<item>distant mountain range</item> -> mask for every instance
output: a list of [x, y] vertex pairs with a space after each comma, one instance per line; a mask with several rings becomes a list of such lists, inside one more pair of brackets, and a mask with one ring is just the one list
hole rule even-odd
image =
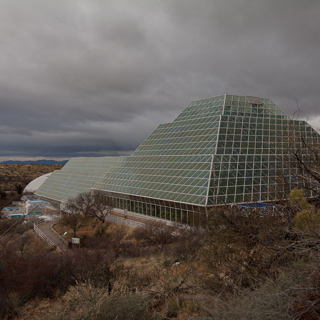
[[61, 164], [65, 164], [69, 161], [67, 160], [60, 161], [52, 160], [48, 160], [42, 159], [44, 160], [38, 160], [34, 161], [30, 160], [23, 161], [15, 160], [9, 160], [1, 162], [0, 163], [1, 164], [37, 164], [46, 165]]

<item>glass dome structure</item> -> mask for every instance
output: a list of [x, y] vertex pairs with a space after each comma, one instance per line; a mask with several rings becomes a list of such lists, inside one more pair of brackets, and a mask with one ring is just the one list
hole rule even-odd
[[192, 101], [173, 122], [159, 125], [154, 131], [130, 156], [122, 157], [82, 158], [73, 158], [59, 171], [54, 172], [36, 192], [39, 196], [59, 203], [88, 190], [98, 190], [113, 198], [116, 207], [120, 209], [178, 222], [197, 224], [213, 205], [269, 201], [286, 198], [289, 190], [301, 186], [295, 168], [291, 165], [290, 154], [293, 144], [299, 144], [299, 139], [303, 137], [311, 141], [319, 140], [319, 134], [305, 121], [293, 120], [269, 99], [248, 96], [224, 95]]

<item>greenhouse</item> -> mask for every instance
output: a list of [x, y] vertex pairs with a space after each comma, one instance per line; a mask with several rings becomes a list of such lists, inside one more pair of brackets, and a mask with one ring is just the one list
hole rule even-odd
[[292, 144], [297, 144], [302, 136], [310, 140], [318, 139], [318, 133], [305, 121], [293, 120], [269, 99], [247, 96], [222, 95], [191, 102], [173, 122], [160, 125], [129, 157], [73, 158], [60, 171], [54, 171], [37, 191], [38, 195], [57, 204], [88, 190], [98, 190], [113, 198], [116, 208], [168, 220], [191, 224], [200, 224], [212, 206], [222, 204], [265, 202], [286, 198], [290, 189], [298, 187], [301, 182], [296, 178], [295, 169], [291, 167], [289, 158]]

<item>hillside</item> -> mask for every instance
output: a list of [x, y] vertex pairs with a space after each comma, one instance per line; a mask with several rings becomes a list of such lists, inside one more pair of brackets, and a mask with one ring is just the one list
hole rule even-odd
[[1, 162], [0, 163], [1, 164], [35, 164], [50, 165], [59, 164], [63, 165], [67, 163], [69, 161], [67, 160], [59, 161], [53, 160], [49, 160], [44, 159], [40, 160], [34, 160], [36, 161], [30, 160], [21, 161], [17, 160], [9, 160]]
[[94, 319], [118, 320], [217, 319], [231, 320], [236, 319], [305, 319], [314, 320], [320, 318], [319, 235], [320, 226], [319, 209], [308, 203], [298, 189], [290, 194], [292, 200], [284, 206], [269, 210], [260, 209], [243, 212], [241, 208], [219, 207], [210, 212], [207, 230], [184, 228], [179, 225], [164, 227], [158, 223], [152, 222], [144, 227], [133, 229], [101, 222], [97, 219], [74, 213], [72, 219], [67, 215], [56, 221], [54, 229], [69, 241], [75, 236], [73, 227], [75, 223], [81, 247], [76, 246], [61, 254], [40, 242], [32, 230], [32, 222], [13, 225], [15, 221], [0, 221], [0, 234], [8, 230], [0, 239], [1, 268], [3, 276], [0, 285], [0, 318], [20, 320], [43, 319], [85, 320]]
[[61, 164], [50, 165], [30, 164], [6, 164], [0, 163], [0, 190], [7, 191], [15, 190], [17, 185], [21, 185], [24, 188], [29, 182], [38, 177], [44, 174], [49, 173], [55, 170], [61, 169], [64, 166]]

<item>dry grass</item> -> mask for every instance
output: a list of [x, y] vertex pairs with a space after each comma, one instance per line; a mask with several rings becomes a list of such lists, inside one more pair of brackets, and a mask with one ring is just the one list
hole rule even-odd
[[50, 299], [46, 298], [40, 299], [37, 298], [26, 304], [22, 306], [17, 309], [17, 315], [16, 320], [39, 319], [44, 319], [47, 314], [52, 312], [62, 305], [60, 299]]
[[[0, 249], [3, 249], [18, 252], [24, 254], [30, 252], [42, 252], [47, 250], [48, 246], [45, 242], [36, 235], [33, 230], [33, 223], [23, 223], [23, 220], [21, 223], [14, 226], [10, 231], [0, 238]], [[15, 223], [15, 221], [2, 221], [1, 223], [6, 225], [6, 229], [8, 229], [11, 223]]]
[[[77, 232], [77, 236], [80, 238], [91, 238], [104, 234], [113, 235], [117, 233], [122, 229], [126, 237], [130, 235], [132, 231], [126, 227], [115, 225], [106, 222], [102, 224], [97, 218], [91, 217], [84, 217], [83, 226]], [[71, 241], [73, 234], [72, 229], [61, 223], [58, 221], [53, 227], [55, 231], [56, 231], [69, 242]]]
[[[252, 282], [237, 281], [247, 275], [246, 259], [249, 254], [253, 259], [251, 266], [255, 268], [255, 255], [260, 254], [262, 259], [266, 253], [261, 244], [249, 246], [253, 232], [248, 229], [248, 224], [241, 223], [241, 233], [230, 228], [226, 232], [211, 230], [210, 236], [204, 237], [198, 234], [184, 234], [173, 238], [160, 249], [158, 243], [147, 241], [150, 235], [141, 232], [137, 233], [128, 228], [107, 223], [103, 224], [94, 218], [86, 218], [86, 224], [78, 232], [85, 250], [68, 251], [74, 253], [78, 252], [98, 254], [99, 258], [94, 261], [95, 271], [90, 267], [88, 277], [77, 278], [80, 286], [71, 288], [68, 294], [62, 299], [56, 301], [56, 312], [47, 317], [42, 317], [41, 313], [46, 307], [45, 300], [43, 305], [30, 304], [30, 309], [40, 309], [22, 319], [89, 319], [91, 312], [107, 312], [98, 296], [102, 295], [106, 305], [114, 301], [117, 306], [128, 302], [133, 309], [135, 301], [142, 304], [144, 312], [151, 312], [154, 319], [275, 319], [294, 319], [294, 303], [303, 307], [307, 304], [313, 303], [306, 294], [311, 292], [312, 299], [317, 298], [320, 286], [320, 272], [317, 268], [312, 279], [319, 282], [316, 288], [310, 288], [312, 281], [307, 280], [304, 270], [308, 268], [312, 269], [318, 263], [310, 266], [302, 261], [300, 267], [295, 265], [294, 270], [283, 269], [287, 266], [292, 266], [293, 258], [282, 265], [276, 264], [274, 273], [257, 275], [253, 271]], [[98, 277], [96, 282], [87, 282], [94, 273], [103, 274], [106, 266], [109, 271], [108, 282]], [[72, 238], [72, 231], [57, 222], [55, 229], [61, 234], [67, 231], [67, 239]], [[70, 306], [70, 298], [76, 296], [82, 299], [93, 293], [91, 302], [80, 304], [74, 299]], [[310, 290], [303, 296], [298, 296], [303, 290], [303, 283], [307, 284]], [[108, 262], [100, 267], [100, 257], [108, 257]], [[114, 309], [120, 314], [123, 309]], [[144, 305], [144, 301], [148, 301], [148, 307]], [[67, 318], [64, 310], [69, 310]], [[83, 264], [89, 259], [84, 258]], [[280, 232], [279, 239], [283, 239]]]

